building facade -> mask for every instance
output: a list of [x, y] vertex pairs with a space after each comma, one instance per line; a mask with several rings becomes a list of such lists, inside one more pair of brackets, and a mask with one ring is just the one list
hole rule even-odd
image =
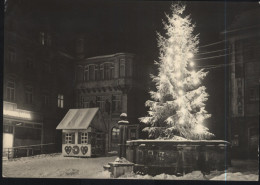
[[140, 137], [140, 126], [137, 119], [147, 113], [144, 104], [147, 95], [143, 77], [144, 71], [135, 55], [128, 53], [119, 53], [108, 55], [93, 57], [86, 57], [87, 48], [84, 48], [86, 40], [81, 35], [74, 34], [69, 38], [59, 35], [59, 28], [55, 27], [55, 23], [51, 18], [46, 11], [39, 11], [33, 6], [25, 1], [16, 1], [8, 0], [5, 11], [4, 42], [3, 116], [3, 148], [9, 148], [41, 144], [56, 143], [58, 151], [61, 151], [62, 139], [62, 133], [56, 130], [57, 126], [63, 118], [69, 109], [78, 108], [86, 108], [99, 107], [105, 120], [107, 130], [106, 143], [106, 151], [117, 150], [119, 141], [119, 131], [117, 123], [122, 112], [127, 113], [129, 122], [132, 126], [129, 130], [129, 138], [135, 139]]
[[4, 56], [3, 103], [3, 148], [10, 148], [20, 146], [51, 143], [57, 143], [57, 138], [60, 138], [55, 129], [59, 122], [73, 103], [73, 59], [67, 54], [58, 49], [57, 39], [50, 26], [50, 22], [48, 18], [38, 19], [36, 12], [27, 11], [26, 4], [22, 4], [22, 1], [14, 2], [17, 4], [11, 4], [13, 1], [7, 1], [9, 2], [5, 18]]
[[259, 9], [254, 11], [246, 12], [238, 17], [232, 24], [227, 32], [226, 32], [229, 44], [230, 53], [229, 84], [229, 138], [232, 144], [233, 153], [233, 157], [243, 158], [257, 158], [258, 154], [259, 138], [259, 95], [260, 73], [260, 34]]
[[135, 139], [139, 137], [139, 131], [138, 114], [139, 116], [138, 107], [143, 106], [142, 102], [137, 99], [143, 94], [142, 89], [138, 80], [137, 70], [138, 62], [136, 56], [129, 53], [117, 53], [115, 54], [87, 58], [78, 60], [75, 71], [76, 85], [75, 92], [76, 98], [76, 108], [86, 108], [99, 107], [102, 113], [108, 129], [107, 148], [108, 151], [112, 151], [118, 149], [119, 137], [119, 130], [118, 125], [119, 117], [122, 112], [127, 113], [128, 117], [128, 120], [132, 126], [129, 130], [129, 138]]

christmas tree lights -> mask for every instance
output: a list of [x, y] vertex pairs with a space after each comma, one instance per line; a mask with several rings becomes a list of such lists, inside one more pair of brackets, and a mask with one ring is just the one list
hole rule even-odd
[[201, 80], [208, 74], [203, 69], [198, 71], [195, 70], [194, 66], [196, 66], [193, 59], [198, 50], [197, 46], [199, 42], [198, 35], [193, 35], [194, 27], [189, 16], [184, 16], [185, 5], [178, 3], [171, 5], [172, 15], [166, 15], [168, 22], [164, 22], [164, 27], [166, 31], [165, 37], [158, 33], [159, 61], [155, 62], [158, 66], [159, 72], [158, 76], [151, 76], [156, 85], [157, 91], [150, 92], [152, 100], [147, 100], [145, 105], [149, 107], [148, 116], [140, 118], [140, 121], [149, 125], [143, 130], [148, 132], [150, 137], [154, 138], [183, 139], [207, 139], [213, 136], [203, 124], [205, 119], [209, 118], [210, 116], [205, 109], [205, 101], [207, 101], [208, 95], [204, 86], [201, 86]]

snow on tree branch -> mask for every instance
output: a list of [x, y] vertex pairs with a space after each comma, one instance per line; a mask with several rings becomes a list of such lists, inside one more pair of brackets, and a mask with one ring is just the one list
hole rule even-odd
[[208, 97], [205, 86], [201, 86], [201, 82], [207, 74], [203, 69], [198, 71], [194, 70], [194, 62], [193, 57], [198, 51], [198, 46], [199, 42], [198, 35], [194, 35], [195, 24], [192, 24], [190, 16], [184, 16], [185, 5], [180, 2], [171, 5], [172, 15], [166, 15], [167, 21], [163, 21], [164, 28], [166, 32], [164, 36], [157, 32], [159, 53], [159, 61], [155, 62], [158, 67], [158, 76], [151, 75], [151, 77], [156, 86], [157, 91], [151, 91], [150, 93], [152, 100], [147, 100], [145, 105], [151, 109], [148, 112], [148, 116], [140, 118], [140, 121], [149, 125], [143, 131], [147, 131], [150, 137], [160, 139], [164, 138], [177, 140], [184, 139], [207, 139], [213, 136], [203, 124], [205, 119], [209, 118], [210, 116], [205, 109], [205, 102], [207, 101]]

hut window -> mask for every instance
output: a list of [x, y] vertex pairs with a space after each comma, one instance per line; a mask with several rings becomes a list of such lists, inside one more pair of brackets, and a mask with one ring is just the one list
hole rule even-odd
[[81, 143], [83, 144], [87, 144], [88, 142], [88, 133], [81, 133]]
[[72, 144], [72, 134], [71, 133], [67, 133], [65, 136], [65, 143], [68, 144]]

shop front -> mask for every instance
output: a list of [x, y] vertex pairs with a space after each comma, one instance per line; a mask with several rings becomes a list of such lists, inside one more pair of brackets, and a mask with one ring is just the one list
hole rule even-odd
[[8, 102], [4, 102], [3, 111], [3, 157], [7, 157], [10, 158], [22, 155], [22, 153], [27, 151], [19, 149], [19, 152], [16, 148], [20, 147], [24, 147], [34, 145], [42, 144], [43, 133], [42, 120], [41, 116], [35, 112], [21, 109], [18, 109], [15, 103]]
[[101, 156], [106, 154], [107, 150], [108, 138], [107, 127], [105, 123], [101, 113], [98, 108], [87, 108], [83, 109], [70, 109], [68, 112], [59, 124], [56, 129], [62, 130], [62, 152], [63, 156], [75, 156], [82, 157]]

